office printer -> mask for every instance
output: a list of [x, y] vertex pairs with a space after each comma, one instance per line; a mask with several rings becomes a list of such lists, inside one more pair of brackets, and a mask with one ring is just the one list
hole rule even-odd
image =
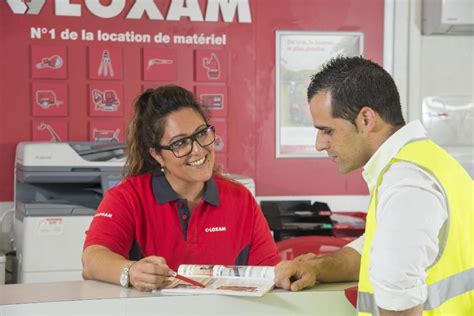
[[16, 151], [14, 182], [14, 201], [15, 213], [14, 240], [17, 256], [17, 283], [25, 283], [82, 280], [82, 271], [81, 256], [85, 232], [88, 228], [96, 209], [106, 190], [120, 182], [125, 159], [124, 145], [119, 143], [92, 143], [80, 142], [60, 143], [27, 142], [18, 144]]

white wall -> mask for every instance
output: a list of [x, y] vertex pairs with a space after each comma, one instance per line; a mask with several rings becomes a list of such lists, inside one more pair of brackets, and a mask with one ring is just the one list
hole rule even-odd
[[385, 0], [389, 3], [393, 3], [395, 13], [394, 23], [393, 64], [393, 75], [399, 88], [403, 105], [406, 109], [406, 119], [410, 121], [421, 118], [421, 111], [422, 101], [424, 97], [436, 95], [474, 95], [474, 34], [467, 36], [445, 35], [422, 35], [422, 0]]
[[[394, 16], [393, 35], [393, 65], [391, 69], [399, 90], [404, 114], [407, 121], [422, 120], [422, 103], [424, 98], [434, 96], [443, 97], [457, 95], [467, 96], [465, 104], [474, 102], [474, 34], [465, 36], [453, 35], [422, 35], [423, 0], [385, 0], [388, 7], [393, 7]], [[451, 120], [454, 124], [448, 124], [448, 119], [442, 121], [446, 130], [440, 130], [437, 125], [435, 132], [431, 131], [431, 136], [438, 135], [434, 139], [460, 161], [469, 173], [474, 177], [474, 146], [472, 146], [474, 137], [473, 118], [468, 114], [459, 125], [459, 117], [464, 115], [457, 114], [456, 119]], [[471, 139], [470, 144], [458, 145], [449, 142], [459, 137], [450, 137], [450, 133], [457, 135], [467, 135], [466, 139]]]
[[421, 93], [421, 97], [436, 95], [461, 94], [462, 95], [473, 94], [474, 88], [474, 53], [474, 35], [470, 36], [422, 36], [421, 45], [421, 54], [423, 57], [421, 61], [421, 75], [422, 79], [420, 89]]

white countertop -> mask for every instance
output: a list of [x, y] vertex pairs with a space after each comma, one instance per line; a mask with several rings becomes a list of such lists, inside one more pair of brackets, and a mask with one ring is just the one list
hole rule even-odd
[[0, 285], [0, 316], [19, 315], [160, 315], [178, 314], [183, 315], [220, 315], [224, 314], [247, 315], [355, 315], [356, 311], [344, 296], [344, 289], [357, 285], [357, 283], [341, 283], [319, 284], [313, 288], [298, 292], [290, 292], [278, 289], [274, 290], [260, 298], [214, 295], [173, 296], [147, 292], [141, 292], [134, 289], [125, 289], [115, 285], [94, 281], [74, 281], [70, 282]]

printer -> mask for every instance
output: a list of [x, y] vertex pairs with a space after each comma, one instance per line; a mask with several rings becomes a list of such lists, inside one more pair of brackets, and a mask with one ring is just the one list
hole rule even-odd
[[125, 158], [125, 146], [120, 143], [65, 142], [59, 143], [33, 142], [25, 142], [17, 144], [14, 175], [14, 205], [15, 211], [14, 238], [17, 260], [17, 283], [48, 282], [82, 280], [81, 254], [86, 231], [104, 194], [108, 189], [121, 181]]

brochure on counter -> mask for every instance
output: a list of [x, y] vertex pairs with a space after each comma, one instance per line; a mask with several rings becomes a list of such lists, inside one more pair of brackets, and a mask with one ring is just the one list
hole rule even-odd
[[216, 294], [242, 296], [252, 296], [259, 297], [269, 292], [274, 286], [274, 266], [240, 266], [218, 265], [180, 265], [178, 269], [177, 273], [198, 282], [202, 283], [206, 287], [201, 287], [193, 285], [181, 280], [174, 278], [172, 284], [166, 288], [153, 291], [164, 295], [191, 294]]

